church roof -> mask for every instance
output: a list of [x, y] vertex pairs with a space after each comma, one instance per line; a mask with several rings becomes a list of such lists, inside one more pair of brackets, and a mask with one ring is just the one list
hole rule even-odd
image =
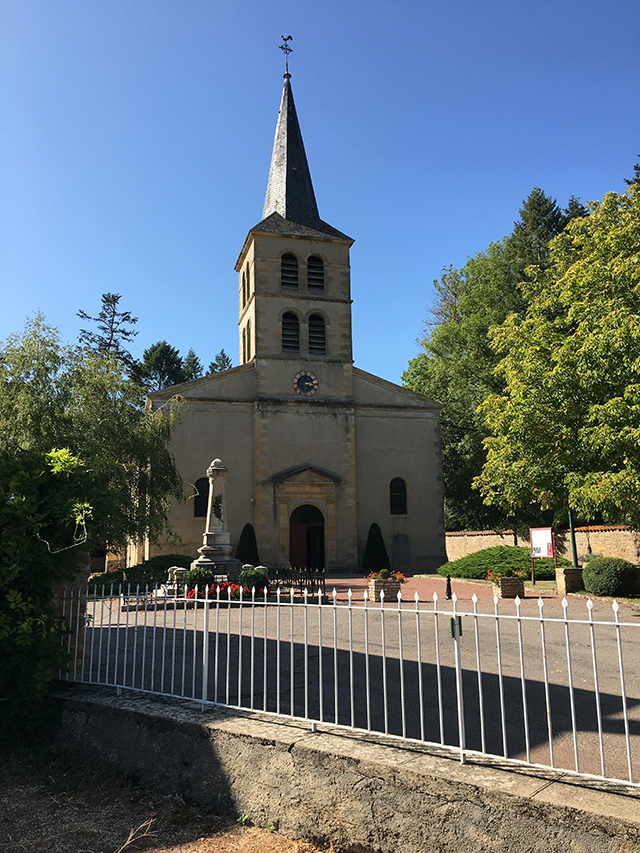
[[277, 124], [262, 220], [254, 230], [261, 230], [280, 233], [293, 233], [302, 236], [314, 236], [314, 232], [340, 239], [350, 239], [320, 219], [290, 83], [290, 75], [286, 72], [281, 104]]

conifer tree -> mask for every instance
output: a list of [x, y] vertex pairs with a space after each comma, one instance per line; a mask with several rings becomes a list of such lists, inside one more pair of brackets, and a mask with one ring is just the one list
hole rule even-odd
[[391, 568], [390, 562], [380, 527], [377, 523], [372, 523], [369, 529], [365, 549], [363, 555], [362, 562], [363, 570], [369, 573]]
[[232, 361], [223, 348], [215, 357], [214, 361], [211, 362], [208, 369], [208, 375], [225, 371], [232, 367]]
[[203, 377], [203, 367], [201, 362], [194, 350], [190, 348], [182, 366], [184, 381], [191, 381]]
[[254, 526], [250, 523], [246, 523], [242, 529], [236, 549], [236, 559], [243, 564], [249, 564], [255, 567], [260, 565], [260, 561], [255, 533]]
[[81, 348], [98, 352], [102, 355], [113, 355], [122, 363], [131, 368], [136, 364], [125, 345], [131, 342], [138, 332], [131, 327], [138, 322], [138, 318], [132, 316], [131, 312], [118, 310], [121, 294], [107, 293], [101, 296], [102, 307], [97, 316], [93, 317], [81, 309], [76, 313], [82, 320], [97, 323], [98, 332], [87, 329], [80, 329], [79, 340]]
[[185, 376], [183, 368], [183, 362], [178, 350], [171, 346], [165, 341], [160, 341], [144, 350], [141, 366], [141, 373], [149, 389], [153, 391], [162, 389], [185, 381]]
[[636, 184], [640, 184], [640, 163], [636, 163], [634, 166], [634, 177], [630, 179], [625, 178], [625, 183], [629, 186]]

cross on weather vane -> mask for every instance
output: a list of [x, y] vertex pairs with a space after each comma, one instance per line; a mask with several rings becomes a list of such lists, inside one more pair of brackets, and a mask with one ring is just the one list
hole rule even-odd
[[285, 58], [285, 73], [289, 74], [288, 73], [288, 56], [293, 50], [289, 45], [289, 43], [293, 37], [289, 35], [282, 35], [283, 44], [278, 47], [284, 52]]

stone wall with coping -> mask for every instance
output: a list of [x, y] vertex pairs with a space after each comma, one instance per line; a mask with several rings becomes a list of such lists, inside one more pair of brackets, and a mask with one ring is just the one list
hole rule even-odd
[[272, 825], [285, 836], [329, 844], [339, 853], [528, 853], [631, 853], [640, 849], [640, 803], [636, 789], [599, 783], [591, 786], [571, 775], [480, 759], [462, 766], [455, 753], [351, 731], [320, 726], [317, 734], [298, 721], [209, 707], [202, 712], [198, 704], [128, 692], [119, 697], [111, 689], [76, 686], [56, 696], [61, 712], [58, 735], [61, 745], [133, 778], [140, 784], [169, 792], [227, 815], [247, 815], [256, 826]]
[[[579, 560], [589, 553], [599, 556], [616, 557], [625, 559], [635, 564], [640, 564], [640, 534], [624, 526], [613, 526], [599, 525], [595, 526], [576, 528], [576, 543]], [[453, 561], [483, 549], [500, 545], [515, 545], [513, 530], [506, 531], [450, 532], [446, 533], [447, 560]], [[571, 560], [571, 544], [568, 530], [556, 534], [556, 543], [559, 554]], [[529, 548], [528, 538], [517, 537], [517, 546]]]

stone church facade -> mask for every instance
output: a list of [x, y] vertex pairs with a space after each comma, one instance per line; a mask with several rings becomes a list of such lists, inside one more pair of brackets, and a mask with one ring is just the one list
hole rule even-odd
[[370, 524], [379, 523], [394, 567], [412, 572], [431, 571], [446, 560], [438, 405], [424, 397], [353, 367], [352, 353], [349, 237], [320, 220], [290, 84], [286, 73], [262, 220], [249, 232], [238, 258], [240, 366], [150, 394], [148, 405], [156, 409], [177, 393], [185, 399], [185, 408], [170, 447], [186, 487], [186, 501], [173, 507], [170, 520], [182, 544], [150, 547], [149, 554], [181, 551], [194, 556], [202, 541], [206, 508], [206, 470], [214, 457], [220, 457], [228, 470], [226, 482], [226, 524], [235, 545], [244, 524], [253, 523], [262, 564], [270, 566], [281, 564], [338, 571], [358, 571]]

